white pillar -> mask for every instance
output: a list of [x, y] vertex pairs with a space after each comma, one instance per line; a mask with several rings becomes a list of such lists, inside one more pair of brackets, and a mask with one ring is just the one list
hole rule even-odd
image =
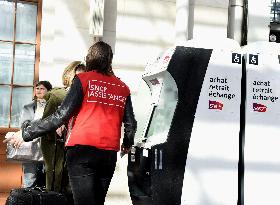
[[248, 0], [248, 34], [247, 38], [248, 44], [253, 42], [260, 41], [268, 41], [269, 39], [269, 35], [270, 15], [270, 0], [257, 0], [259, 1], [253, 0]]
[[194, 17], [190, 18], [190, 0], [177, 0], [176, 3], [176, 25], [175, 23], [176, 36], [175, 38], [176, 44], [180, 44], [185, 42], [189, 39], [193, 37], [191, 36], [189, 36], [190, 19], [194, 19], [192, 18]]
[[244, 4], [243, 0], [230, 0], [229, 2], [228, 15], [228, 19], [227, 36], [228, 38], [236, 40], [241, 46], [242, 35], [242, 31], [243, 13], [243, 8]]

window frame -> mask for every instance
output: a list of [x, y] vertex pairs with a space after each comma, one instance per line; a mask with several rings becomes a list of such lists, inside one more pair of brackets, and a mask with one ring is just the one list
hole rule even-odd
[[[11, 77], [11, 81], [9, 84], [1, 83], [0, 82], [0, 86], [10, 86], [11, 90], [10, 91], [10, 103], [8, 125], [7, 127], [0, 127], [0, 134], [3, 133], [3, 134], [7, 132], [12, 131], [18, 130], [18, 128], [16, 127], [11, 127], [11, 120], [12, 108], [13, 98], [12, 100], [13, 92], [14, 88], [19, 87], [30, 87], [34, 88], [35, 83], [39, 80], [39, 69], [40, 55], [41, 33], [42, 8], [42, 0], [14, 0], [12, 1], [16, 4], [15, 5], [13, 16], [13, 20], [14, 24], [13, 27], [14, 28], [12, 40], [1, 40], [0, 38], [0, 42], [9, 43], [11, 43], [13, 48], [12, 55], [12, 65], [11, 70], [12, 68]], [[34, 45], [35, 47], [35, 55], [34, 70], [34, 74], [33, 85], [28, 85], [14, 84], [14, 80], [15, 60], [15, 46], [19, 44], [23, 44]], [[37, 9], [36, 30], [36, 36], [35, 43], [16, 41], [16, 18], [17, 4], [18, 2], [29, 3], [37, 4]]]

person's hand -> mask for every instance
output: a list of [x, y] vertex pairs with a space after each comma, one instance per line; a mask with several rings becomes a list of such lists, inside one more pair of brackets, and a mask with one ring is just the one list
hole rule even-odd
[[57, 129], [56, 132], [58, 136], [62, 137], [64, 129], [65, 129], [65, 125], [63, 125]]
[[14, 133], [6, 138], [3, 142], [4, 143], [8, 143], [14, 146], [16, 149], [19, 148], [24, 141], [22, 137], [22, 132], [20, 129], [19, 131]]
[[121, 148], [121, 157], [125, 156], [124, 155], [129, 153], [131, 149], [131, 147], [124, 146], [122, 143]]

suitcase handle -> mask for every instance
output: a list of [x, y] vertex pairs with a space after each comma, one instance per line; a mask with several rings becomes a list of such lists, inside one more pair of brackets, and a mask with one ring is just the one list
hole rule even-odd
[[46, 187], [42, 187], [36, 186], [31, 188], [34, 190], [37, 190], [41, 192], [47, 192]]

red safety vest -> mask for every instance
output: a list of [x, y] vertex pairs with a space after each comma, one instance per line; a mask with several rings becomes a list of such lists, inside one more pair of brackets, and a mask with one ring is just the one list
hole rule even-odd
[[84, 95], [83, 101], [80, 109], [77, 115], [72, 118], [69, 123], [69, 130], [66, 142], [66, 146], [83, 145], [89, 145], [100, 149], [120, 151], [120, 144], [121, 130], [126, 99], [130, 94], [129, 89], [126, 84], [116, 77], [103, 75], [94, 71], [82, 73], [77, 75], [82, 84]]

